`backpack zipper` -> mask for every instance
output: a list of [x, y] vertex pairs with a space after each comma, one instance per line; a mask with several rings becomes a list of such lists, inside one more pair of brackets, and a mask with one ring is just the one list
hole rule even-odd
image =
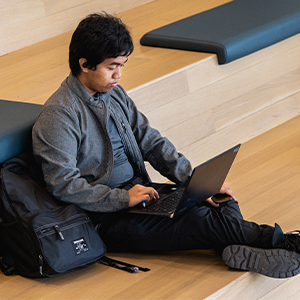
[[40, 226], [40, 227], [35, 229], [38, 238], [42, 238], [44, 236], [53, 234], [53, 232], [56, 232], [61, 240], [64, 241], [64, 236], [62, 232], [63, 231], [73, 227], [84, 223], [88, 220], [87, 216], [83, 215], [75, 217], [77, 218], [71, 217], [70, 219], [63, 222], [59, 224], [56, 223], [49, 227]]
[[60, 229], [59, 225], [55, 225], [54, 228], [58, 234], [61, 240], [64, 241], [64, 237]]
[[41, 276], [45, 275], [43, 273], [43, 257], [40, 253], [39, 255], [39, 271]]

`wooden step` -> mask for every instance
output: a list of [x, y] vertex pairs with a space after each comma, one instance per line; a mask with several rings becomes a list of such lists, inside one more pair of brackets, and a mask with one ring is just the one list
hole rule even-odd
[[[258, 222], [272, 224], [278, 222], [285, 231], [300, 228], [300, 222], [298, 217], [300, 157], [299, 141], [300, 135], [300, 105], [299, 96], [300, 68], [298, 56], [300, 44], [300, 34], [226, 65], [219, 66], [215, 55], [211, 54], [145, 47], [139, 46], [139, 39], [147, 31], [227, 2], [220, 0], [191, 0], [188, 5], [183, 1], [157, 0], [119, 15], [131, 29], [136, 48], [125, 67], [121, 83], [139, 107], [149, 118], [151, 124], [171, 139], [178, 148], [196, 165], [237, 143], [242, 142], [242, 147], [227, 179], [239, 200], [245, 218]], [[149, 273], [130, 274], [100, 265], [95, 265], [85, 269], [53, 278], [33, 280], [18, 276], [6, 277], [0, 273], [1, 299], [200, 299], [283, 299], [297, 295], [300, 277], [286, 280], [271, 279], [255, 274], [230, 270], [224, 264], [219, 256], [210, 250], [202, 251], [189, 251], [147, 254], [109, 254], [113, 257], [151, 268]], [[72, 31], [0, 57], [1, 70], [0, 79], [0, 95], [3, 99], [43, 104], [68, 74], [68, 46]], [[147, 166], [153, 180], [164, 181], [157, 173]]]

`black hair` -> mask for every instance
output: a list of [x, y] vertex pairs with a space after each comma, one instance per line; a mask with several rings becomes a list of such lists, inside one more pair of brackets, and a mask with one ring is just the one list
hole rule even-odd
[[93, 14], [89, 15], [80, 22], [73, 34], [72, 37], [69, 48], [69, 65], [72, 72], [76, 77], [80, 72], [79, 59], [84, 57], [87, 61], [86, 66], [91, 69], [95, 69], [98, 64], [109, 58], [121, 56], [129, 56], [133, 51], [133, 42], [129, 31], [124, 23], [118, 18], [104, 12], [100, 14]]

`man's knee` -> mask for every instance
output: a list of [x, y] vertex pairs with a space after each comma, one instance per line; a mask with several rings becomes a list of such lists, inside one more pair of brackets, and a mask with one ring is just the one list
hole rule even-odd
[[219, 210], [223, 213], [229, 216], [234, 217], [239, 219], [243, 219], [242, 213], [241, 213], [238, 202], [235, 200], [231, 200], [227, 202], [221, 205], [220, 204]]

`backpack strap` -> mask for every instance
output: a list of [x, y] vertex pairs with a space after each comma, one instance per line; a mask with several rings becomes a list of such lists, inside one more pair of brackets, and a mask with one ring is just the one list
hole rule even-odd
[[13, 261], [13, 258], [9, 255], [5, 255], [1, 257], [0, 258], [0, 267], [2, 272], [7, 276], [11, 275], [15, 273], [15, 269]]
[[137, 271], [141, 271], [146, 272], [150, 271], [150, 269], [141, 267], [127, 263], [109, 258], [106, 256], [102, 256], [98, 262], [105, 265], [116, 268], [121, 270], [126, 271], [130, 273], [136, 273]]

